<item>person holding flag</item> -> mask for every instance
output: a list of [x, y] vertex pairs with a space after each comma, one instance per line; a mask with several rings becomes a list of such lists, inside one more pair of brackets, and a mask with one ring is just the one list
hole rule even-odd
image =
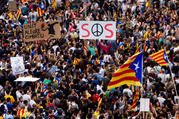
[[[53, 118], [58, 119], [122, 119], [133, 118], [137, 119], [142, 118], [170, 119], [178, 117], [178, 97], [179, 85], [178, 81], [179, 75], [178, 71], [179, 67], [178, 42], [178, 15], [177, 4], [171, 0], [165, 1], [165, 5], [161, 0], [136, 0], [96, 0], [98, 1], [91, 0], [14, 0], [18, 6], [9, 4], [12, 0], [3, 0], [0, 5], [0, 74], [0, 118], [41, 119], [49, 119]], [[116, 21], [116, 39], [101, 39], [99, 34], [98, 39], [80, 39], [80, 28], [79, 21], [97, 21]], [[10, 61], [12, 57], [22, 57], [24, 61], [22, 63], [25, 67], [24, 71], [14, 75], [13, 62]], [[149, 103], [144, 107], [149, 107], [149, 111], [142, 113], [139, 107], [143, 106], [139, 98], [149, 98]], [[22, 78], [27, 76], [36, 77], [39, 81], [33, 82], [31, 80], [20, 82], [15, 82], [17, 78]], [[104, 35], [110, 35], [110, 26], [106, 26], [102, 31]], [[45, 32], [44, 36], [54, 36], [49, 38], [45, 37], [39, 41], [37, 35], [41, 34], [42, 30]], [[32, 39], [30, 42], [24, 34], [28, 34]], [[99, 25], [93, 30], [101, 30]], [[44, 24], [49, 24], [47, 29], [43, 27]], [[58, 23], [60, 28], [55, 28]], [[85, 27], [88, 31], [92, 30]], [[60, 35], [56, 36], [57, 31]], [[11, 10], [15, 7], [15, 11]], [[13, 97], [12, 101], [9, 97]], [[42, 22], [43, 25], [39, 26]]]
[[170, 71], [172, 80], [173, 80], [175, 91], [177, 95], [178, 95], [178, 94], [175, 83], [174, 79], [173, 79], [171, 67], [169, 64], [169, 62], [165, 49], [163, 49], [159, 51], [150, 55], [151, 58], [155, 61], [161, 66], [169, 66]]

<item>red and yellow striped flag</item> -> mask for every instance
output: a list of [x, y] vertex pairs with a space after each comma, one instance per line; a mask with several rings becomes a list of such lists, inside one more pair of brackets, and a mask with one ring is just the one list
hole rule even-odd
[[157, 40], [159, 40], [161, 35], [163, 34], [160, 32], [159, 31], [157, 38]]
[[56, 11], [56, 7], [57, 5], [56, 0], [53, 0], [52, 5], [53, 10]]
[[43, 13], [43, 12], [40, 7], [37, 7], [37, 12], [40, 17]]
[[143, 45], [140, 44], [138, 48], [137, 48], [135, 53], [139, 53], [141, 51], [142, 47], [141, 46]]
[[80, 63], [81, 60], [79, 59], [75, 59], [73, 63], [75, 66]]
[[18, 115], [21, 119], [23, 117], [26, 112], [25, 109], [19, 109], [17, 112], [17, 117]]
[[143, 52], [142, 52], [135, 54], [131, 57], [121, 66], [120, 67], [113, 75], [113, 76], [108, 85], [108, 90], [112, 88], [115, 88], [121, 86], [125, 84], [129, 85], [142, 86], [142, 75], [143, 59]]
[[86, 56], [88, 51], [88, 50], [86, 46], [83, 47], [84, 53]]
[[145, 44], [144, 48], [144, 52], [148, 51], [147, 50], [147, 45]]
[[98, 107], [100, 107], [102, 102], [102, 98], [99, 98], [98, 101]]
[[136, 106], [137, 101], [139, 98], [139, 88], [138, 86], [134, 97], [133, 102], [130, 108], [130, 110], [134, 111]]
[[168, 65], [169, 62], [167, 56], [166, 51], [163, 49], [159, 51], [150, 55], [152, 59], [156, 61], [160, 66], [164, 66]]
[[19, 9], [18, 7], [17, 16], [17, 20], [18, 20], [22, 12], [20, 7]]

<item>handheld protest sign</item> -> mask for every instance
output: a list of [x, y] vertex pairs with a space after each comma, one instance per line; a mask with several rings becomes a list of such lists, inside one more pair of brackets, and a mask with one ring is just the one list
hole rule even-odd
[[16, 0], [9, 0], [8, 3], [10, 11], [17, 11], [17, 9]]
[[23, 26], [23, 30], [24, 34], [23, 32], [25, 42], [36, 41], [41, 40], [56, 39], [60, 37], [61, 37], [60, 26], [60, 25], [59, 21], [55, 21], [51, 22], [47, 22], [49, 23], [43, 22], [39, 22], [35, 23], [25, 24]]
[[116, 22], [110, 21], [80, 21], [79, 25], [80, 35], [80, 39], [99, 39], [112, 40], [116, 40]]
[[23, 57], [12, 57], [10, 58], [12, 70], [14, 75], [21, 74], [25, 72], [25, 69]]

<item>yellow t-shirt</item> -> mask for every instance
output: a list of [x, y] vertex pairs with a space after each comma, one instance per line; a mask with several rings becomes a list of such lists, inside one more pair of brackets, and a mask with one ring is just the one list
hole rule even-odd
[[10, 102], [12, 103], [16, 102], [15, 101], [14, 97], [10, 95], [8, 95], [4, 96], [5, 99], [10, 98]]
[[149, 35], [149, 40], [151, 36], [151, 33], [147, 32], [144, 34], [145, 41], [147, 41], [147, 35]]

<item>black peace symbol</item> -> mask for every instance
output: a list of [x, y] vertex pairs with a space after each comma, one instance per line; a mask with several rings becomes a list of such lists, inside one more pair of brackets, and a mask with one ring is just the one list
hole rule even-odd
[[97, 23], [93, 25], [91, 29], [92, 34], [97, 37], [101, 36], [103, 32], [103, 28], [101, 24]]

